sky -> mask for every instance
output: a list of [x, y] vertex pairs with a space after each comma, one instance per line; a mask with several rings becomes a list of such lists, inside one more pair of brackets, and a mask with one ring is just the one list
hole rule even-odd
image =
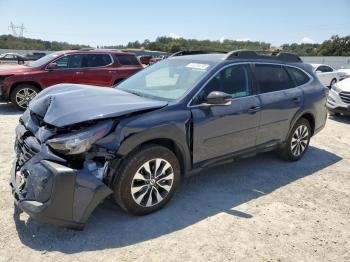
[[15, 25], [25, 25], [24, 37], [54, 41], [63, 41], [75, 44], [87, 44], [93, 46], [125, 44], [131, 41], [155, 40], [157, 36], [164, 36], [200, 39], [221, 40], [226, 39], [260, 41], [271, 43], [274, 47], [286, 43], [321, 43], [336, 34], [341, 36], [350, 35], [350, 0], [287, 0], [178, 0], [174, 1], [156, 0], [139, 1], [97, 0], [11, 0], [0, 0], [0, 34], [11, 34], [9, 27], [11, 21]]

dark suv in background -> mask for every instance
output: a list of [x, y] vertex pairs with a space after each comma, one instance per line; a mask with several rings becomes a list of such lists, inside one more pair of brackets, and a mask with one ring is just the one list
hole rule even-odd
[[236, 51], [226, 54], [210, 54], [174, 56], [150, 66], [124, 81], [115, 89], [103, 89], [78, 85], [64, 84], [42, 91], [29, 105], [16, 129], [16, 144], [17, 158], [13, 166], [11, 178], [12, 191], [17, 205], [31, 216], [41, 221], [78, 228], [83, 227], [91, 212], [110, 193], [121, 208], [132, 214], [143, 215], [158, 210], [170, 200], [176, 189], [182, 176], [192, 174], [210, 166], [267, 151], [276, 150], [281, 157], [290, 161], [297, 161], [306, 153], [311, 138], [324, 127], [327, 116], [325, 104], [328, 90], [319, 82], [310, 65], [304, 64], [298, 56], [286, 53], [259, 54], [251, 51]]
[[5, 99], [10, 101], [18, 107], [23, 110], [27, 108], [29, 102], [42, 90], [53, 85], [61, 83], [83, 84], [99, 86], [111, 87], [117, 84], [143, 68], [134, 54], [115, 50], [106, 50], [85, 49], [81, 50], [77, 50], [61, 51], [49, 54], [35, 61], [28, 63], [24, 67], [0, 71], [0, 93]]

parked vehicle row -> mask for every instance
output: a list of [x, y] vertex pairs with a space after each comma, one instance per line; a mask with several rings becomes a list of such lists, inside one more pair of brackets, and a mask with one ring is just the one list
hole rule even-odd
[[344, 115], [350, 115], [350, 78], [348, 78], [341, 81], [339, 82], [334, 84], [331, 89], [327, 100], [327, 107], [331, 115], [335, 115], [339, 116]]
[[160, 56], [142, 55], [144, 56], [139, 56], [138, 58], [141, 64], [148, 65], [150, 65], [160, 61], [167, 58], [168, 57], [164, 55]]
[[331, 88], [334, 84], [347, 77], [347, 74], [344, 72], [338, 71], [331, 67], [327, 65], [323, 64], [311, 64], [314, 70], [320, 81], [323, 85], [328, 87]]
[[27, 64], [23, 67], [9, 70], [0, 71], [0, 94], [7, 100], [11, 102], [21, 109], [26, 109], [30, 101], [42, 90], [50, 86], [62, 83], [84, 84], [109, 87], [116, 85], [133, 74], [143, 69], [143, 68], [134, 54], [125, 52], [110, 50], [98, 50], [91, 49], [87, 50], [75, 50], [55, 52]]
[[10, 53], [0, 54], [0, 63], [15, 63], [21, 65], [28, 61], [34, 61], [46, 55], [45, 53], [39, 52], [34, 52], [33, 54], [23, 55], [22, 55], [15, 53]]
[[21, 65], [25, 63], [25, 61], [27, 61], [29, 60], [25, 57], [16, 53], [7, 53], [5, 54], [0, 54], [0, 63], [13, 63]]
[[[303, 64], [298, 56], [286, 53], [274, 53], [270, 55], [259, 55], [252, 51], [236, 51], [226, 54], [185, 55], [169, 58], [144, 69], [124, 81], [115, 89], [94, 87], [77, 84], [60, 84], [39, 93], [21, 117], [16, 130], [16, 150], [17, 158], [13, 165], [11, 176], [11, 185], [14, 198], [18, 207], [39, 221], [76, 228], [82, 228], [93, 210], [107, 196], [112, 195], [121, 208], [134, 215], [144, 215], [158, 210], [169, 202], [184, 175], [190, 175], [210, 166], [262, 152], [278, 150], [284, 160], [295, 161], [301, 159], [306, 152], [311, 138], [324, 127], [327, 117], [325, 105], [328, 89], [323, 86], [315, 75], [310, 65]], [[99, 55], [99, 65], [107, 66], [110, 61], [104, 53], [89, 51], [57, 55], [57, 59], [44, 64], [55, 69], [76, 63], [76, 56]], [[126, 61], [133, 60], [132, 56], [120, 53], [109, 53], [114, 61]]]

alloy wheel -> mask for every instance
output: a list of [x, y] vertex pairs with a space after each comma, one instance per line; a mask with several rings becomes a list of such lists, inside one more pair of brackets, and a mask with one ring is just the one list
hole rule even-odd
[[297, 127], [292, 137], [291, 142], [291, 148], [292, 154], [296, 157], [298, 157], [304, 152], [307, 147], [309, 138], [309, 134], [307, 126], [303, 125], [301, 125]]
[[38, 93], [34, 90], [30, 88], [22, 88], [24, 89], [20, 89], [16, 94], [16, 97], [15, 97], [17, 105], [22, 108], [25, 109], [28, 107], [29, 103], [37, 94]]
[[160, 158], [156, 158], [148, 161], [141, 166], [135, 174], [132, 181], [131, 186], [131, 193], [134, 201], [139, 205], [143, 207], [150, 207], [158, 204], [163, 201], [169, 193], [173, 185], [174, 177], [174, 172], [172, 167], [169, 162], [165, 160]]

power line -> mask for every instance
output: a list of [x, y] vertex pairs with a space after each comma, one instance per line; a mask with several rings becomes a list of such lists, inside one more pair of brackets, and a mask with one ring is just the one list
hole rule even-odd
[[23, 33], [25, 29], [24, 25], [22, 22], [21, 26], [14, 25], [11, 21], [10, 24], [8, 28], [11, 29], [13, 35], [17, 37], [23, 37]]

